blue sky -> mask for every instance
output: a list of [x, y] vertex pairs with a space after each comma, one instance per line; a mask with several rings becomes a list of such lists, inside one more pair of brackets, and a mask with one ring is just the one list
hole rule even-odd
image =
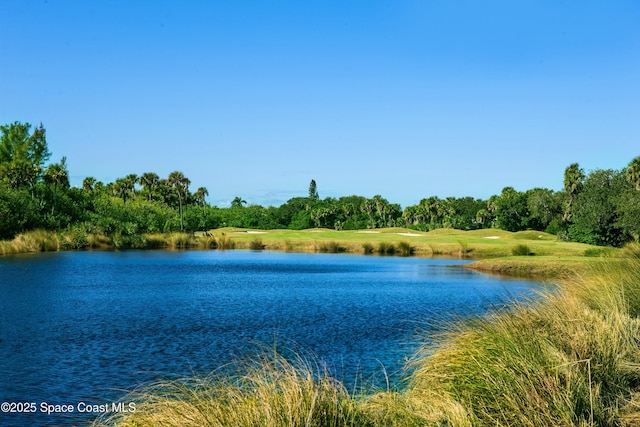
[[73, 185], [90, 175], [106, 183], [131, 173], [155, 172], [164, 177], [178, 169], [193, 181], [191, 188], [208, 187], [210, 202], [222, 207], [237, 195], [252, 203], [279, 205], [294, 196], [306, 196], [310, 179], [316, 179], [321, 197], [378, 194], [405, 207], [431, 195], [487, 198], [509, 185], [521, 191], [540, 186], [560, 191], [565, 167], [576, 161], [586, 170], [625, 167], [640, 151], [640, 4], [636, 1], [446, 1], [442, 0], [354, 1], [102, 1], [1, 1], [0, 7], [0, 123], [19, 121], [45, 125], [53, 162], [66, 155]]

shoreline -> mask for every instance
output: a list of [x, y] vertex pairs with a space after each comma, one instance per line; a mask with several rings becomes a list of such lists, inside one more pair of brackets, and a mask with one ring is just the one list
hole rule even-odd
[[[0, 241], [0, 256], [27, 253], [88, 250], [107, 251], [130, 250], [228, 250], [234, 249], [263, 250], [298, 253], [343, 253], [373, 256], [413, 256], [427, 258], [467, 259], [471, 262], [462, 267], [485, 273], [540, 279], [564, 279], [583, 270], [593, 261], [615, 253], [619, 249], [598, 247], [579, 243], [560, 241], [552, 235], [536, 231], [512, 233], [494, 229], [468, 231], [440, 229], [429, 232], [417, 232], [411, 229], [395, 228], [371, 230], [338, 231], [325, 229], [291, 230], [260, 230], [226, 228], [192, 233], [164, 233], [111, 237], [86, 233], [82, 235], [36, 230], [20, 234], [11, 241]], [[512, 252], [523, 246], [530, 255], [514, 256]]]

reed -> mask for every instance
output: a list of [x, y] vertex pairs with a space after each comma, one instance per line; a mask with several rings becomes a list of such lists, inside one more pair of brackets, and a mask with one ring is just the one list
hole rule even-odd
[[416, 250], [415, 246], [414, 246], [409, 243], [405, 241], [402, 241], [398, 243], [397, 253], [402, 256], [411, 256], [415, 254], [415, 250]]
[[215, 237], [216, 241], [216, 247], [221, 250], [235, 249], [235, 243], [227, 233], [223, 232], [222, 232]]
[[263, 241], [260, 237], [256, 237], [250, 241], [250, 249], [255, 251], [259, 251], [264, 250], [266, 246], [263, 242]]
[[474, 250], [469, 247], [469, 243], [465, 241], [459, 240], [456, 242], [458, 243], [459, 251], [458, 255], [461, 257], [467, 257], [469, 253], [473, 251]]
[[364, 254], [372, 254], [374, 251], [374, 245], [368, 242], [364, 242], [366, 243], [362, 243], [362, 249]]
[[282, 249], [286, 252], [292, 252], [294, 251], [296, 247], [294, 243], [290, 240], [289, 239], [285, 239], [283, 242], [283, 246], [285, 247]]
[[261, 426], [281, 427], [300, 426], [334, 427], [343, 426], [365, 426], [355, 403], [341, 384], [328, 374], [327, 369], [299, 356], [290, 361], [276, 353], [267, 353], [259, 358], [230, 367], [203, 379], [190, 379], [160, 382], [128, 396], [125, 400], [137, 402], [136, 412], [112, 414], [97, 420], [93, 426], [179, 426], [183, 427], [220, 426], [248, 427]]
[[533, 255], [533, 253], [528, 245], [524, 244], [519, 244], [514, 247], [513, 247], [511, 251], [512, 255], [517, 256], [528, 256]]
[[396, 249], [395, 244], [383, 241], [378, 244], [377, 252], [382, 255], [392, 255], [396, 253]]
[[202, 249], [216, 249], [217, 247], [217, 243], [216, 239], [214, 235], [207, 232], [196, 236], [197, 246]]
[[167, 240], [170, 247], [176, 249], [180, 249], [192, 247], [196, 247], [195, 239], [192, 235], [182, 232], [172, 232], [167, 235]]
[[60, 242], [56, 233], [51, 231], [43, 230], [33, 230], [18, 235], [9, 243], [11, 246], [9, 253], [18, 253], [39, 252], [56, 251], [60, 249]]
[[318, 247], [318, 251], [322, 253], [342, 253], [347, 252], [347, 248], [339, 243], [335, 241], [324, 241], [319, 243]]
[[146, 243], [146, 247], [149, 249], [156, 249], [167, 248], [170, 244], [167, 238], [167, 234], [154, 233], [152, 234], [145, 234], [144, 236]]
[[113, 246], [112, 240], [107, 236], [101, 234], [87, 233], [87, 239], [88, 247], [91, 249], [105, 249], [112, 248]]
[[[562, 426], [622, 425], [622, 414], [627, 410], [640, 381], [640, 351], [636, 343], [640, 340], [640, 321], [637, 316], [640, 311], [640, 259], [631, 257], [606, 265], [596, 264], [590, 273], [572, 279], [558, 292], [544, 295], [540, 301], [526, 304], [511, 304], [509, 308], [449, 325], [448, 330], [440, 339], [438, 349], [426, 345], [421, 349], [415, 362], [408, 395], [421, 400], [427, 406], [433, 403], [434, 396], [450, 397], [464, 409], [466, 422], [472, 425], [523, 426], [555, 425]], [[442, 422], [453, 414], [443, 414]]]

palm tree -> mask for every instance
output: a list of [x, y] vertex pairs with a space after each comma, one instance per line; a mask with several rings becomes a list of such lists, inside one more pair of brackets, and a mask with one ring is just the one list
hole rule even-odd
[[375, 202], [371, 199], [366, 199], [361, 206], [361, 210], [362, 212], [367, 214], [369, 221], [368, 228], [373, 229], [371, 228], [375, 228], [375, 223], [373, 213], [374, 215], [375, 206]]
[[246, 200], [242, 199], [240, 196], [236, 196], [231, 203], [231, 207], [234, 208], [239, 208], [243, 207], [243, 205], [247, 204]]
[[135, 187], [136, 182], [137, 184], [138, 178], [136, 174], [129, 174], [123, 179], [126, 186], [126, 188], [129, 194], [131, 194], [134, 199], [136, 194]]
[[206, 202], [205, 197], [209, 195], [208, 190], [204, 187], [199, 187], [196, 191], [194, 195], [197, 201], [198, 201], [202, 204], [203, 210], [203, 215], [206, 219]]
[[112, 190], [115, 197], [119, 197], [123, 199], [123, 202], [126, 206], [126, 202], [128, 198], [129, 192], [129, 185], [124, 178], [118, 178], [111, 186]]
[[577, 199], [578, 195], [582, 190], [585, 177], [584, 172], [579, 166], [578, 163], [574, 163], [566, 168], [564, 176], [564, 189], [568, 196], [568, 204], [565, 211], [564, 218], [565, 220], [569, 220], [572, 215], [572, 211]]
[[83, 190], [87, 191], [88, 192], [92, 192], [97, 181], [96, 178], [92, 177], [86, 177], [83, 181], [82, 186]]
[[51, 214], [53, 215], [55, 211], [55, 207], [57, 198], [57, 190], [60, 185], [65, 187], [69, 187], [69, 180], [67, 167], [66, 162], [66, 157], [62, 157], [61, 162], [59, 163], [49, 165], [45, 171], [44, 177], [45, 183], [53, 186], [53, 201]]
[[187, 199], [188, 193], [188, 187], [190, 184], [190, 180], [184, 176], [183, 172], [177, 171], [173, 171], [168, 177], [167, 182], [173, 189], [178, 198], [179, 204], [179, 210], [181, 231], [184, 231], [183, 204], [183, 201]]
[[147, 172], [142, 174], [142, 176], [138, 177], [137, 183], [142, 186], [147, 193], [148, 199], [150, 201], [152, 200], [154, 193], [158, 186], [159, 182], [159, 177], [156, 173], [152, 172]]
[[628, 182], [634, 185], [635, 189], [640, 192], [640, 156], [632, 160], [625, 170], [625, 175]]

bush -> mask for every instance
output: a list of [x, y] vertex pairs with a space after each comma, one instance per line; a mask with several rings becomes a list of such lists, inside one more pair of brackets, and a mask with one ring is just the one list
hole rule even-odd
[[224, 250], [231, 249], [235, 249], [235, 242], [232, 241], [231, 237], [229, 237], [226, 233], [222, 232], [219, 236], [216, 237], [216, 247], [219, 249]]
[[68, 230], [62, 234], [62, 238], [60, 243], [61, 249], [66, 250], [73, 250], [84, 249], [89, 247], [89, 240], [87, 231], [81, 227], [73, 227]]
[[372, 244], [367, 242], [365, 243], [363, 243], [362, 246], [364, 254], [371, 254], [374, 252], [374, 248]]
[[328, 242], [322, 242], [318, 248], [319, 252], [326, 253], [341, 253], [346, 252], [347, 248], [334, 241], [330, 241]]
[[520, 244], [516, 246], [511, 250], [513, 256], [527, 256], [534, 255], [534, 254], [531, 250], [528, 245], [524, 244]]
[[381, 242], [378, 244], [378, 248], [377, 252], [380, 254], [385, 255], [390, 255], [395, 254], [396, 250], [394, 244], [386, 242]]
[[415, 247], [410, 244], [410, 243], [403, 241], [402, 241], [398, 243], [398, 253], [402, 256], [410, 256], [414, 255], [415, 251]]
[[250, 249], [253, 250], [259, 251], [264, 249], [266, 246], [265, 244], [264, 246], [262, 239], [258, 237], [256, 237], [250, 241]]

